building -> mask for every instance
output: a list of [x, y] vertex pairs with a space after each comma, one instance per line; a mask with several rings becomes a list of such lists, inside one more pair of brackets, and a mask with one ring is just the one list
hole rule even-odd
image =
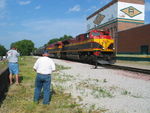
[[118, 38], [116, 39], [117, 47], [117, 52], [120, 53], [127, 54], [125, 53], [136, 54], [150, 54], [150, 24], [146, 24], [148, 25], [144, 25], [142, 26], [129, 29], [118, 32]]
[[87, 17], [87, 28], [88, 30], [95, 29], [101, 29], [108, 30], [110, 31], [112, 36], [115, 38], [115, 36], [116, 32], [128, 29], [134, 27], [139, 26], [144, 24], [144, 15], [145, 17], [144, 10], [145, 12], [144, 0], [112, 0], [112, 1], [102, 8], [98, 10], [94, 13]]
[[[122, 36], [122, 32], [119, 31], [127, 30], [132, 28], [136, 28], [144, 25], [145, 9], [145, 4], [144, 0], [112, 0], [112, 1], [92, 14], [91, 15], [87, 17], [87, 29], [88, 31], [92, 29], [98, 29], [109, 30], [111, 35], [115, 40], [115, 45], [114, 45], [117, 51], [119, 50], [120, 53], [126, 53], [127, 51], [122, 50], [122, 48], [120, 48], [121, 44], [125, 43], [125, 44], [127, 48], [128, 43], [126, 42], [120, 42], [123, 41], [122, 38], [119, 39], [120, 36]], [[145, 45], [143, 44], [138, 44], [141, 45]], [[129, 36], [127, 35], [128, 36], [123, 36], [125, 37]], [[128, 52], [131, 53], [129, 50]], [[119, 32], [121, 33], [119, 34], [118, 34]], [[126, 32], [128, 31], [123, 31]], [[143, 42], [138, 42], [141, 43]], [[135, 53], [137, 52], [136, 50]], [[131, 36], [130, 38], [132, 38]], [[127, 39], [129, 39], [128, 37]], [[134, 52], [133, 50], [132, 52]]]

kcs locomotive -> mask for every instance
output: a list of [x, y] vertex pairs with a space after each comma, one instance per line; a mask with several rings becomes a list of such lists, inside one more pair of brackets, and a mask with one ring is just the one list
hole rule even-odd
[[96, 30], [92, 30], [87, 33], [81, 34], [77, 36], [74, 38], [61, 41], [56, 42], [47, 46], [45, 49], [50, 55], [50, 57], [60, 58], [65, 59], [69, 59], [78, 60], [84, 62], [97, 62], [101, 64], [114, 64], [115, 62], [115, 58], [116, 58], [115, 54], [114, 41], [111, 36], [110, 36], [108, 31]]

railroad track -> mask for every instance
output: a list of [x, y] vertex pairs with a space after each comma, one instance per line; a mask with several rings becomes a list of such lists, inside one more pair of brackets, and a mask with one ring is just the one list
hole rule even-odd
[[[117, 69], [129, 71], [136, 72], [144, 74], [150, 75], [150, 70], [146, 69], [143, 69], [126, 66], [122, 66], [113, 64], [98, 64], [98, 66], [100, 66], [111, 69]], [[70, 61], [76, 62], [80, 62], [82, 61], [71, 60], [67, 60]], [[86, 64], [90, 64], [92, 63], [85, 62], [81, 62]], [[94, 65], [93, 63], [92, 65]]]
[[141, 73], [145, 74], [149, 74], [150, 76], [150, 70], [146, 69], [143, 69], [131, 67], [126, 66], [114, 65], [101, 65], [104, 67], [112, 69], [117, 69], [129, 71]]

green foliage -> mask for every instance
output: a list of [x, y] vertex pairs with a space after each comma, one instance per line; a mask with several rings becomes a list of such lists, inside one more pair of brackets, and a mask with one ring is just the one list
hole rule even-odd
[[20, 53], [21, 55], [25, 56], [26, 55], [30, 55], [32, 51], [33, 53], [34, 49], [34, 43], [30, 40], [22, 40], [11, 44], [11, 48], [12, 47], [18, 48], [17, 49]]
[[49, 40], [48, 44], [51, 44], [56, 42], [60, 40], [58, 38], [54, 38], [54, 39]]
[[126, 90], [125, 89], [122, 93], [122, 95], [130, 95], [132, 93], [130, 92]]
[[73, 38], [73, 37], [68, 35], [64, 35], [64, 36], [59, 38], [59, 41], [61, 41]]
[[6, 55], [6, 51], [7, 51], [5, 47], [2, 45], [0, 45], [0, 56], [5, 56]]
[[62, 65], [57, 65], [56, 63], [56, 68], [58, 71], [61, 70], [71, 69], [71, 67], [65, 67]]
[[67, 35], [62, 36], [64, 37], [56, 38], [49, 40], [48, 44], [51, 44], [56, 42], [65, 40], [73, 38], [74, 37]]
[[106, 89], [101, 87], [97, 87], [96, 89], [95, 87], [91, 94], [96, 98], [102, 98], [100, 97], [104, 98], [107, 97], [111, 98], [114, 97], [110, 91]]

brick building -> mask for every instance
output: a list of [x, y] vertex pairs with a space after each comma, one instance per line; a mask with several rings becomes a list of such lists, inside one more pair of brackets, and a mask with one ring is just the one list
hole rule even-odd
[[139, 54], [150, 54], [150, 24], [146, 24], [148, 25], [144, 25], [142, 26], [129, 29], [118, 32], [118, 38], [116, 38], [117, 50], [118, 53], [124, 53]]
[[[87, 17], [87, 29], [89, 30], [94, 29], [98, 29], [109, 30], [112, 36], [115, 40], [115, 47], [117, 51], [118, 49], [120, 53], [125, 53], [128, 51], [123, 51], [125, 50], [119, 47], [124, 43], [125, 43], [125, 46], [129, 45], [130, 46], [128, 43], [128, 41], [126, 42], [120, 42], [123, 40], [118, 39], [122, 34], [120, 31], [126, 30], [140, 26], [142, 26], [144, 25], [145, 9], [144, 0], [112, 0], [112, 1], [92, 14], [91, 15]], [[134, 53], [137, 53], [137, 51], [134, 51], [130, 50]], [[121, 35], [118, 34], [118, 33], [119, 32], [121, 33]], [[128, 36], [123, 36], [125, 37], [129, 36], [127, 35]], [[131, 53], [130, 51], [127, 52]], [[142, 28], [145, 29], [145, 28], [146, 27]], [[130, 37], [131, 39], [132, 39], [132, 37]], [[135, 38], [133, 38], [133, 39], [135, 40]], [[127, 32], [130, 33], [132, 32]], [[138, 42], [141, 43], [143, 42]], [[128, 37], [127, 39], [129, 39]]]

